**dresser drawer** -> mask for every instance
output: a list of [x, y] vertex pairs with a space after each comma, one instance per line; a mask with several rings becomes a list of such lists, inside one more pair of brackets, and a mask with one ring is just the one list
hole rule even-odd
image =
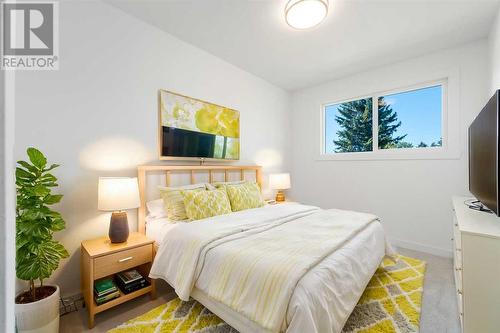
[[456, 289], [461, 291], [463, 289], [463, 285], [462, 280], [463, 282], [462, 273], [462, 268], [459, 266], [457, 266], [457, 263], [454, 263], [454, 277]]
[[144, 264], [152, 261], [152, 244], [147, 245], [103, 256], [94, 259], [94, 278], [97, 279]]
[[461, 323], [461, 327], [463, 327], [463, 295], [457, 292], [457, 300], [458, 310], [459, 318]]
[[462, 249], [461, 248], [457, 248], [455, 244], [454, 243], [453, 250], [453, 259], [455, 268], [459, 268], [462, 269], [463, 267], [462, 253]]
[[458, 222], [455, 216], [453, 218], [453, 238], [454, 244], [456, 248], [461, 248], [462, 246], [461, 238], [461, 234], [458, 226]]

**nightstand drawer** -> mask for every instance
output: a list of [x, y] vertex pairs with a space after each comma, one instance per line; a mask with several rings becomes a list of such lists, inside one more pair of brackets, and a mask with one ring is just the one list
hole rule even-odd
[[146, 245], [135, 248], [118, 252], [100, 257], [94, 259], [94, 278], [97, 279], [134, 267], [141, 265], [152, 261], [152, 244]]

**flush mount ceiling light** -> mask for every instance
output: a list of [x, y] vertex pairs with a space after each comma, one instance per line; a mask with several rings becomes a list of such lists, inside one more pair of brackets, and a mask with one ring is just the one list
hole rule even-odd
[[285, 17], [287, 24], [296, 29], [305, 29], [313, 27], [322, 22], [326, 16], [328, 11], [328, 0], [289, 0], [285, 8]]

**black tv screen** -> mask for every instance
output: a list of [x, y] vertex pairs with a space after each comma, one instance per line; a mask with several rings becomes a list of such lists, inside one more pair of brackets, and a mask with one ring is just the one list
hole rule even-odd
[[485, 206], [499, 216], [499, 202], [498, 198], [499, 178], [499, 169], [498, 165], [499, 147], [499, 91], [497, 91], [482, 110], [469, 127], [469, 191]]
[[162, 138], [163, 142], [161, 147], [162, 151], [162, 156], [183, 157], [214, 158], [216, 136], [209, 134], [170, 127], [162, 126], [163, 135]]

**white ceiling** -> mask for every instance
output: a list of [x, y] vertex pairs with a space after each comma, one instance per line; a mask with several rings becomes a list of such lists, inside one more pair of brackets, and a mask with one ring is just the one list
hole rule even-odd
[[140, 0], [106, 0], [111, 4], [134, 16], [270, 82], [287, 90], [294, 90], [306, 87], [375, 67], [486, 37], [498, 11], [498, 0], [493, 0], [330, 0], [330, 11], [325, 21], [317, 27], [306, 31], [298, 31], [291, 28], [284, 21], [283, 10], [287, 0]]

